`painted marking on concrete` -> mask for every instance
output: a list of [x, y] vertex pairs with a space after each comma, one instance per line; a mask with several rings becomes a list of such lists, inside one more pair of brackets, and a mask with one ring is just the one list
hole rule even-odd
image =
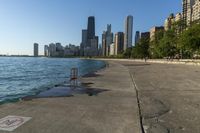
[[0, 130], [7, 131], [14, 131], [14, 130], [22, 125], [31, 119], [31, 117], [27, 117], [15, 116], [7, 116], [1, 119], [0, 120]]

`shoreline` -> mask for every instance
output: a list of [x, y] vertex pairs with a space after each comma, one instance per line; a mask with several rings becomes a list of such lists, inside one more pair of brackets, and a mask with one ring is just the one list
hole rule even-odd
[[[49, 86], [44, 87], [40, 87], [43, 89], [38, 89], [37, 93], [36, 91], [35, 94], [31, 95], [27, 95], [19, 98], [15, 98], [7, 100], [0, 102], [0, 106], [6, 104], [13, 103], [17, 103], [17, 102], [29, 100], [37, 98], [37, 97], [40, 93], [47, 92], [53, 89], [62, 87], [71, 88], [72, 88], [70, 84], [70, 83], [69, 79], [67, 78], [68, 80], [65, 81], [61, 83]], [[106, 61], [102, 61], [104, 62], [104, 65], [100, 68], [97, 70], [95, 70], [91, 72], [89, 72], [86, 74], [79, 76], [78, 81], [79, 82], [77, 87], [82, 88], [84, 88], [84, 85], [81, 84], [80, 79], [84, 77], [90, 77], [94, 75], [95, 73], [103, 70], [106, 69], [107, 65], [107, 62]], [[56, 96], [59, 97], [65, 97], [63, 96]], [[38, 97], [41, 98], [43, 97]], [[67, 96], [66, 94], [65, 96]], [[51, 97], [50, 95], [49, 97]], [[45, 96], [44, 98], [46, 98]], [[56, 91], [55, 92], [56, 94]]]

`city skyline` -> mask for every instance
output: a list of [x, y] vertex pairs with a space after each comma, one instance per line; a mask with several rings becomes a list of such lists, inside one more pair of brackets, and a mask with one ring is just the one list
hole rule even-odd
[[[38, 1], [40, 0], [32, 1], [27, 1], [23, 0], [19, 2], [19, 0], [13, 1], [9, 0], [5, 1], [0, 1], [0, 17], [2, 21], [0, 22], [0, 26], [2, 30], [0, 32], [0, 54], [25, 54], [32, 55], [32, 51], [33, 47], [32, 44], [36, 42], [40, 44], [39, 51], [40, 49], [40, 54], [43, 54], [43, 46], [51, 43], [60, 42], [64, 45], [71, 43], [76, 45], [80, 45], [81, 41], [81, 29], [87, 25], [87, 16], [95, 16], [96, 20], [96, 35], [100, 37], [107, 24], [112, 24], [112, 32], [115, 33], [119, 31], [124, 32], [124, 20], [127, 15], [132, 15], [134, 20], [133, 25], [134, 23], [133, 38], [134, 38], [135, 31], [138, 30], [142, 32], [147, 31], [152, 27], [158, 25], [162, 25], [167, 16], [171, 13], [181, 12], [181, 1], [176, 0], [163, 1], [156, 0], [155, 2], [146, 1], [142, 1], [136, 0], [137, 1], [126, 0], [122, 2], [118, 2], [114, 3], [113, 1], [108, 2], [104, 0], [102, 1], [97, 1], [87, 0], [83, 2], [79, 0], [71, 1], [66, 1], [62, 0], [56, 1]], [[102, 10], [101, 6], [104, 6], [104, 11]], [[106, 2], [106, 4], [102, 5], [103, 2]], [[79, 3], [78, 5], [75, 3]]]

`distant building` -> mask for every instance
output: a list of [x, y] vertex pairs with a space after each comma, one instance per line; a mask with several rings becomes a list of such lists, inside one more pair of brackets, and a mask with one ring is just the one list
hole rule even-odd
[[49, 47], [50, 46], [46, 45], [44, 47], [44, 56], [47, 57], [49, 56], [49, 51], [48, 53], [49, 49]]
[[111, 31], [111, 24], [108, 24], [107, 27], [107, 31], [104, 31], [102, 35], [102, 45], [103, 43], [102, 48], [103, 52], [103, 56], [109, 56], [110, 50], [110, 45], [112, 44], [113, 40], [113, 33]]
[[182, 17], [182, 14], [181, 13], [177, 13], [175, 16], [175, 20], [176, 22], [181, 21]]
[[52, 44], [49, 44], [49, 56], [51, 57], [55, 57], [56, 55], [56, 45], [54, 43], [50, 43]]
[[175, 17], [173, 13], [171, 14], [170, 15], [165, 21], [164, 26], [165, 31], [169, 30], [170, 28], [171, 30], [175, 21]]
[[63, 57], [64, 55], [64, 49], [62, 45], [60, 44], [62, 43], [58, 43], [54, 44], [56, 45], [56, 56], [59, 57]]
[[[88, 17], [87, 35], [87, 39], [86, 44], [81, 44], [84, 45], [84, 56], [97, 56], [98, 54], [98, 38], [99, 37], [95, 36], [95, 17], [93, 16], [89, 16], [91, 17]], [[83, 31], [82, 34], [83, 43], [85, 43], [86, 35], [85, 36], [86, 32], [86, 29], [83, 34]]]
[[192, 16], [192, 22], [200, 20], [200, 1], [198, 0], [196, 0], [195, 3], [192, 8], [193, 9]]
[[148, 40], [150, 40], [150, 32], [142, 32], [141, 35], [141, 39]]
[[119, 32], [115, 34], [115, 42], [114, 40], [115, 46], [115, 53], [116, 55], [121, 54], [124, 50], [124, 33], [123, 32]]
[[129, 17], [128, 15], [125, 21], [125, 26], [124, 41], [124, 50], [126, 50], [128, 48], [132, 47], [132, 43], [133, 29], [133, 16], [129, 15]]
[[88, 30], [84, 29], [82, 31], [82, 41], [80, 47], [80, 55], [83, 56], [84, 56], [84, 48], [86, 47], [87, 43], [87, 31]]
[[185, 30], [186, 26], [190, 26], [191, 22], [192, 22], [192, 18], [193, 10], [192, 8], [195, 3], [195, 0], [183, 0], [182, 3], [182, 16], [183, 14], [182, 19], [184, 21], [185, 25], [185, 27], [183, 27]]
[[150, 29], [150, 41], [154, 41], [156, 38], [157, 33], [162, 32], [160, 31], [164, 31], [164, 27], [162, 26], [158, 27], [154, 27]]
[[102, 56], [103, 55], [102, 50], [102, 44], [99, 44], [98, 51], [98, 56]]
[[39, 44], [38, 43], [34, 43], [34, 49], [33, 53], [34, 51], [34, 56], [37, 57], [38, 57], [39, 53], [38, 55], [39, 51]]
[[140, 37], [140, 32], [138, 31], [136, 31], [135, 38], [135, 45], [139, 43]]
[[[182, 14], [181, 13], [177, 13], [175, 16], [172, 12], [172, 14], [170, 14], [168, 18], [165, 20], [164, 27], [165, 31], [169, 30], [173, 28], [175, 28], [174, 26], [176, 25], [173, 25], [177, 22], [182, 20]], [[178, 32], [176, 33], [180, 33], [182, 29], [181, 25], [180, 27], [176, 27], [176, 31]]]
[[90, 16], [89, 18], [88, 16], [88, 21], [87, 32], [87, 36], [88, 40], [91, 39], [93, 39], [95, 36], [95, 17], [94, 16]]
[[106, 56], [108, 54], [106, 53], [107, 51], [106, 38], [106, 31], [104, 31], [102, 35], [102, 56]]
[[115, 55], [115, 44], [113, 42], [110, 46], [110, 56]]
[[66, 45], [64, 49], [64, 55], [65, 57], [72, 56], [79, 56], [80, 55], [79, 51], [80, 47], [78, 46], [72, 45], [74, 44], [68, 44], [70, 45]]

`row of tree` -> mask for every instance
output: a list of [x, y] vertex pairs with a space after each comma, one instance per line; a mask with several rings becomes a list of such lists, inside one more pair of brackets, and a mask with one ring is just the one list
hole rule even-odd
[[173, 24], [173, 25], [169, 30], [165, 31], [160, 31], [156, 33], [154, 41], [150, 41], [149, 39], [140, 39], [139, 43], [137, 44], [133, 47], [126, 50], [120, 57], [129, 58], [168, 58], [172, 59], [176, 58], [180, 59], [181, 58], [199, 58], [200, 56], [200, 24], [197, 23], [193, 24], [185, 30], [182, 30], [185, 24], [181, 21]]

